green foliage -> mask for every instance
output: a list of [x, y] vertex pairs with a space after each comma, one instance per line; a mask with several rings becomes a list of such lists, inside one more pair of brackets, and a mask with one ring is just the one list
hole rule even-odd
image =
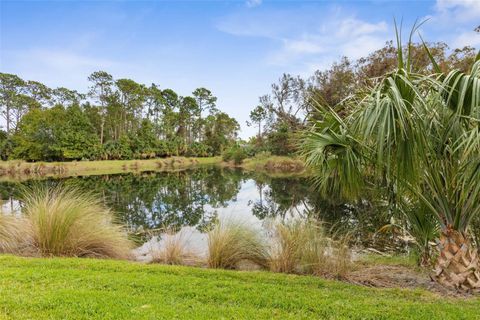
[[132, 151], [133, 158], [140, 159], [155, 158], [158, 154], [160, 157], [163, 153], [162, 147], [159, 140], [157, 138], [155, 132], [154, 127], [151, 121], [144, 119], [141, 123], [137, 131], [129, 136], [130, 143]]
[[480, 120], [480, 61], [474, 62], [469, 73], [454, 70], [448, 73], [433, 74], [427, 77], [412, 71], [413, 65], [410, 47], [404, 62], [399, 47], [397, 69], [376, 80], [377, 84], [365, 92], [344, 101], [345, 107], [339, 110], [352, 110], [347, 114], [341, 114], [328, 106], [319, 104], [315, 105], [321, 120], [314, 120], [311, 129], [306, 133], [303, 150], [308, 164], [318, 171], [317, 183], [323, 191], [340, 193], [346, 197], [356, 197], [370, 185], [382, 190], [393, 211], [402, 208], [413, 227], [411, 231], [421, 247], [425, 248], [436, 234], [437, 225], [444, 232], [452, 229], [467, 235], [471, 221], [480, 214], [480, 137], [478, 127]]
[[[311, 76], [303, 78], [285, 73], [277, 82], [272, 84], [271, 93], [264, 95], [259, 98], [260, 105], [252, 110], [250, 114], [251, 124], [258, 124], [259, 130], [256, 139], [251, 141], [253, 147], [260, 151], [269, 150], [275, 155], [291, 155], [297, 151], [295, 139], [296, 135], [306, 129], [306, 119], [313, 121], [322, 121], [324, 112], [317, 110], [316, 102], [323, 106], [333, 108], [342, 118], [356, 110], [354, 103], [343, 103], [345, 99], [353, 99], [357, 94], [361, 94], [378, 84], [379, 80], [394, 71], [398, 64], [397, 54], [399, 53], [391, 40], [381, 48], [355, 61], [344, 57], [324, 70], [316, 70]], [[424, 44], [411, 42], [409, 46], [400, 49], [402, 56], [410, 57], [409, 71], [421, 75], [430, 75], [437, 65], [439, 69], [446, 74], [453, 69], [463, 73], [468, 73], [475, 59], [477, 50], [473, 46], [450, 50], [447, 44], [441, 42]], [[439, 63], [432, 63], [431, 55]], [[400, 76], [394, 81], [400, 84]], [[429, 49], [430, 55], [425, 51], [424, 47]]]
[[13, 146], [12, 157], [22, 159], [34, 161], [47, 160], [77, 160], [85, 158], [89, 159], [95, 157], [98, 147], [98, 141], [93, 128], [89, 120], [78, 105], [73, 105], [65, 109], [62, 105], [58, 105], [50, 109], [34, 109], [30, 111], [23, 117], [18, 125], [19, 129], [13, 137]]
[[90, 121], [79, 105], [74, 104], [66, 109], [65, 114], [65, 122], [61, 124], [62, 129], [58, 133], [58, 142], [54, 147], [61, 155], [62, 160], [70, 160], [93, 159], [97, 155], [98, 149], [98, 140], [93, 127]]
[[[216, 108], [216, 97], [207, 88], [198, 88], [189, 96], [182, 97], [170, 89], [161, 90], [153, 83], [149, 88], [130, 79], [115, 79], [106, 71], [98, 71], [91, 74], [88, 79], [91, 84], [88, 95], [83, 94], [61, 87], [53, 90], [36, 81], [25, 81], [14, 75], [0, 73], [0, 106], [7, 123], [6, 135], [0, 137], [0, 155], [1, 159], [16, 158], [31, 161], [57, 161], [107, 159], [144, 159], [168, 156], [193, 156], [202, 157], [220, 155], [226, 147], [235, 142], [240, 128], [236, 120]], [[91, 99], [86, 101], [87, 96]]]
[[128, 136], [122, 136], [119, 140], [115, 141], [109, 141], [104, 145], [102, 149], [103, 159], [108, 160], [132, 159], [133, 153], [131, 146], [131, 142]]
[[238, 145], [235, 145], [225, 151], [222, 155], [223, 161], [232, 161], [237, 165], [241, 164], [248, 156], [248, 154], [245, 148]]
[[295, 134], [290, 128], [288, 123], [284, 122], [277, 122], [274, 127], [274, 129], [267, 134], [267, 145], [270, 152], [275, 155], [290, 155], [296, 152], [298, 143], [296, 141]]
[[56, 107], [48, 110], [34, 109], [27, 113], [22, 119], [19, 124], [19, 129], [13, 137], [15, 146], [11, 157], [32, 161], [61, 159], [61, 153], [54, 147], [58, 145], [58, 137], [62, 129], [59, 122], [64, 121], [64, 111], [63, 107]]
[[244, 148], [239, 148], [235, 150], [232, 156], [234, 163], [237, 165], [241, 164], [245, 158], [246, 159], [248, 157], [247, 153], [246, 153]]
[[186, 154], [187, 156], [196, 157], [207, 157], [211, 155], [211, 149], [207, 144], [198, 142], [194, 142], [188, 146], [188, 150]]
[[205, 120], [205, 142], [209, 147], [211, 151], [214, 155], [220, 154], [224, 151], [226, 147], [232, 145], [232, 143], [235, 143], [239, 129], [240, 128], [238, 122], [234, 119], [230, 117], [224, 112], [221, 112], [215, 115], [209, 115]]
[[8, 156], [12, 153], [14, 146], [14, 144], [11, 137], [8, 135], [6, 131], [0, 130], [0, 159], [4, 161], [8, 159]]

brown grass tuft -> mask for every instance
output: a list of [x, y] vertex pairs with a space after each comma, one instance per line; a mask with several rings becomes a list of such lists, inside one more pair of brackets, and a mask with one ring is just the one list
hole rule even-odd
[[31, 189], [25, 192], [24, 197], [25, 204], [23, 212], [28, 222], [28, 229], [33, 247], [43, 256], [66, 256], [112, 258], [123, 259], [129, 258], [132, 245], [122, 227], [114, 223], [113, 215], [97, 197], [72, 188], [57, 187], [52, 189], [42, 188]]
[[351, 253], [345, 238], [338, 240], [334, 240], [326, 236], [326, 233], [322, 225], [317, 222], [308, 220], [304, 221], [297, 219], [286, 222], [275, 222], [272, 226], [272, 243], [270, 252], [269, 263], [270, 270], [276, 272], [294, 273], [319, 275], [331, 277], [342, 277], [351, 269]]
[[238, 268], [240, 263], [245, 262], [249, 262], [261, 266], [267, 266], [267, 248], [263, 239], [260, 231], [242, 222], [229, 220], [218, 223], [208, 234], [208, 258], [207, 263], [210, 268], [215, 268], [234, 269]]
[[25, 233], [22, 229], [23, 224], [24, 220], [14, 216], [5, 215], [0, 211], [0, 253], [19, 253], [20, 248], [22, 243], [26, 237]]
[[187, 248], [187, 240], [185, 232], [181, 231], [176, 233], [174, 230], [168, 230], [162, 235], [161, 244], [160, 242], [161, 248], [152, 250], [151, 254], [153, 259], [152, 260], [153, 263], [160, 263], [174, 265], [195, 265], [199, 264], [199, 260], [198, 256]]

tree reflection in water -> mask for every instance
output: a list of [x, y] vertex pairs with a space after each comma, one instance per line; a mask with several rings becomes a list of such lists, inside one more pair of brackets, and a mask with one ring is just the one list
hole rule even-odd
[[[32, 180], [20, 183], [0, 182], [0, 196], [5, 202], [4, 206], [10, 206], [12, 199], [18, 199], [21, 187], [39, 183], [55, 185], [60, 183], [100, 194], [107, 205], [117, 213], [120, 220], [135, 231], [145, 231], [166, 228], [179, 229], [184, 226], [193, 226], [200, 230], [208, 229], [221, 213], [242, 214], [261, 221], [272, 218], [287, 219], [292, 217], [313, 218], [319, 219], [335, 230], [349, 232], [354, 243], [394, 250], [402, 233], [401, 228], [390, 233], [381, 235], [377, 230], [390, 222], [391, 218], [380, 195], [370, 195], [361, 201], [351, 202], [321, 196], [312, 186], [309, 179], [304, 177], [286, 177], [278, 178], [231, 169], [215, 167], [203, 167], [194, 169], [172, 172], [152, 172], [40, 180]], [[400, 226], [403, 221], [397, 216]]]

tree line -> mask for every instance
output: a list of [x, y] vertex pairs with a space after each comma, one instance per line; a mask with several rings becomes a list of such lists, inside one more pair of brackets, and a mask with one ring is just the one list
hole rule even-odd
[[[258, 134], [249, 141], [255, 152], [267, 151], [279, 155], [294, 154], [298, 149], [298, 135], [306, 128], [309, 121], [315, 120], [319, 114], [315, 108], [315, 104], [327, 105], [333, 108], [341, 115], [345, 116], [353, 110], [345, 110], [345, 105], [341, 105], [342, 101], [376, 85], [379, 78], [393, 71], [397, 66], [397, 50], [390, 40], [384, 47], [371, 53], [367, 56], [353, 61], [347, 57], [343, 57], [325, 70], [317, 70], [311, 77], [302, 77], [284, 73], [277, 82], [271, 85], [271, 92], [260, 97], [259, 104], [250, 112], [250, 120], [247, 124], [258, 128]], [[446, 73], [451, 70], [458, 70], [462, 72], [468, 72], [475, 59], [476, 52], [475, 48], [468, 46], [456, 49], [451, 49], [443, 42], [425, 44], [442, 71]], [[434, 67], [424, 48], [424, 43], [417, 43], [411, 45], [412, 67], [412, 72], [426, 75], [432, 73]]]
[[147, 86], [130, 79], [114, 79], [112, 75], [104, 71], [98, 71], [91, 74], [88, 78], [90, 84], [88, 92], [82, 93], [62, 87], [52, 89], [40, 82], [22, 79], [14, 74], [0, 73], [0, 107], [5, 126], [0, 132], [0, 155], [2, 159], [22, 159], [30, 161], [64, 161], [75, 160], [140, 159], [170, 156], [209, 156], [218, 155], [237, 138], [240, 127], [236, 120], [218, 109], [216, 105], [217, 98], [207, 88], [197, 88], [188, 96], [181, 96], [171, 89], [161, 89], [156, 83]]

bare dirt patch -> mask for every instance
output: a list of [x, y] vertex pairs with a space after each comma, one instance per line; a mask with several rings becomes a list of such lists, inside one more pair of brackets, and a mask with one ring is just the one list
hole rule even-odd
[[428, 273], [415, 270], [404, 266], [396, 265], [377, 265], [373, 266], [362, 266], [350, 273], [346, 277], [346, 281], [352, 283], [369, 287], [386, 288], [424, 289], [438, 294], [443, 296], [468, 297], [469, 295], [464, 293], [452, 291], [452, 290], [444, 287], [430, 279]]

